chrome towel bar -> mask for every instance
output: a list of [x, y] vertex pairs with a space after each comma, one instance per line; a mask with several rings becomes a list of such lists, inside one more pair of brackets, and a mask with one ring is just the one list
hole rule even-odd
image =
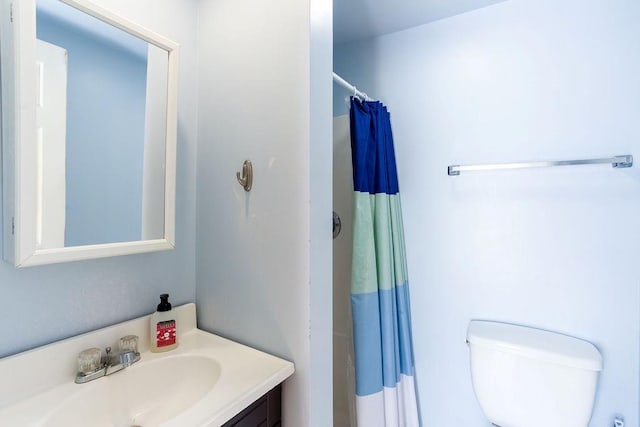
[[610, 164], [615, 168], [628, 168], [633, 166], [633, 155], [622, 155], [608, 158], [573, 160], [549, 161], [538, 161], [530, 162], [508, 163], [487, 164], [473, 165], [452, 165], [448, 166], [448, 176], [455, 176], [460, 175], [460, 172], [514, 169], [535, 168], [562, 166], [584, 165], [593, 164]]

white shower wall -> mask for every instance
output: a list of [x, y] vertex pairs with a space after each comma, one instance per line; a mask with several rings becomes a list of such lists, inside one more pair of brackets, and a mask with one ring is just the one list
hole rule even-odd
[[340, 216], [342, 228], [340, 233], [333, 243], [333, 349], [334, 427], [355, 427], [355, 374], [353, 360], [352, 324], [350, 306], [350, 285], [352, 252], [353, 188], [349, 120], [347, 115], [334, 118], [333, 179], [333, 197], [334, 211]]

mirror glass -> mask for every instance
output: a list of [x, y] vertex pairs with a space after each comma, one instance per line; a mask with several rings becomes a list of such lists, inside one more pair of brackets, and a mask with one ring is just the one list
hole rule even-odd
[[37, 98], [37, 212], [36, 249], [44, 249], [159, 239], [165, 236], [165, 162], [167, 126], [168, 52], [150, 43], [57, 0], [37, 0], [36, 24]]

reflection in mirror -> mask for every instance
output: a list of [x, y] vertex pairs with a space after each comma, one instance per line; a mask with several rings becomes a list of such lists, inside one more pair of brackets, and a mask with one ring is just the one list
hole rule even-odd
[[165, 148], [167, 111], [168, 52], [57, 0], [36, 0], [36, 47], [38, 78], [36, 115], [38, 154], [36, 248], [44, 249], [157, 239], [165, 237]]

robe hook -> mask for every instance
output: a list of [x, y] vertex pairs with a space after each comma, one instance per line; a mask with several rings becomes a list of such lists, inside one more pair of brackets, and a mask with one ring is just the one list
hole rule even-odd
[[245, 191], [249, 192], [252, 187], [253, 175], [253, 171], [252, 164], [250, 160], [245, 160], [242, 167], [242, 171], [236, 173], [237, 179], [239, 183], [244, 189]]

